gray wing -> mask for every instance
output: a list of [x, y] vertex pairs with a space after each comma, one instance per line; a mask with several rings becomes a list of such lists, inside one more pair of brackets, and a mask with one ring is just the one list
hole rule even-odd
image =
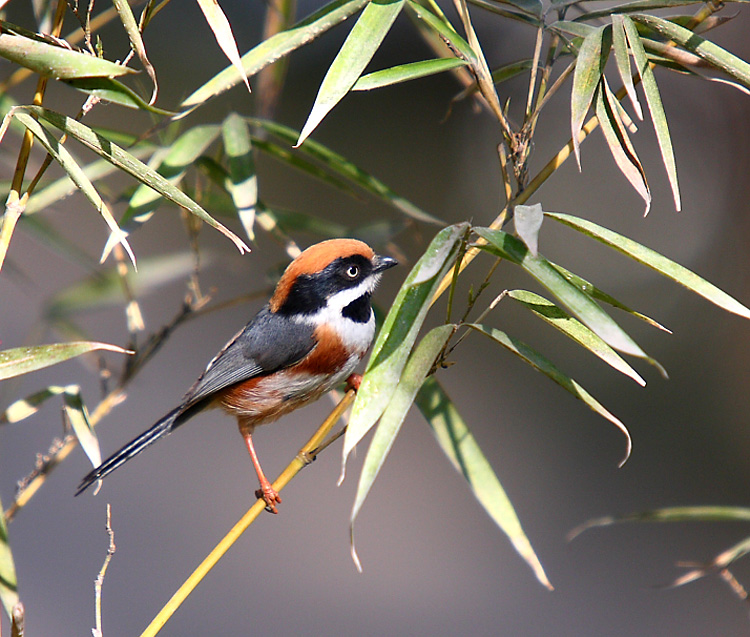
[[[240, 382], [290, 366], [298, 362], [312, 350], [315, 344], [312, 326], [294, 323], [271, 312], [266, 305], [249, 324], [229, 341], [209, 364], [206, 370], [185, 396], [183, 403], [184, 409], [195, 405], [220, 390]], [[284, 333], [284, 338], [278, 338], [280, 333]]]

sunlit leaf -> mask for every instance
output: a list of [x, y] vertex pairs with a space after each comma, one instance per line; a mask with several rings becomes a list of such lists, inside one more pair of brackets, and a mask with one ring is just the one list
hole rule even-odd
[[591, 409], [617, 427], [626, 436], [626, 453], [620, 464], [621, 467], [629, 458], [632, 446], [630, 435], [624, 424], [601, 405], [598, 401], [573, 379], [559, 370], [550, 360], [526, 344], [500, 330], [475, 324], [470, 324], [467, 326], [489, 337], [494, 341], [501, 345], [558, 384], [575, 397], [581, 400]]
[[516, 550], [531, 568], [538, 580], [551, 591], [552, 587], [522, 527], [511, 502], [492, 468], [464, 420], [447, 394], [435, 378], [431, 377], [424, 383], [417, 396], [415, 402], [430, 426], [439, 445], [454, 467], [466, 480], [474, 495], [492, 519], [508, 537]]
[[131, 352], [117, 346], [98, 342], [72, 342], [15, 348], [0, 351], [0, 381], [6, 379], [35, 371], [96, 350], [103, 350], [126, 354]]
[[[27, 127], [45, 148], [50, 155], [56, 160], [65, 171], [73, 182], [81, 191], [102, 217], [110, 230], [110, 240], [113, 245], [121, 243], [135, 267], [136, 261], [135, 256], [127, 240], [126, 234], [122, 232], [117, 223], [96, 189], [73, 157], [63, 145], [33, 117], [19, 110], [15, 112], [15, 117]], [[106, 254], [105, 252], [100, 260], [104, 261]]]
[[140, 29], [133, 14], [130, 6], [126, 0], [113, 0], [113, 4], [117, 11], [130, 41], [133, 50], [139, 58], [145, 69], [151, 79], [153, 86], [152, 96], [148, 104], [152, 105], [156, 100], [158, 92], [158, 84], [155, 70], [148, 58]]
[[158, 192], [169, 200], [188, 211], [219, 231], [231, 240], [241, 253], [249, 251], [247, 245], [238, 237], [214, 219], [199, 205], [173, 184], [138, 160], [132, 155], [79, 122], [60, 114], [41, 107], [27, 106], [21, 108], [42, 118], [69, 135], [135, 178]]
[[372, 0], [365, 7], [330, 67], [321, 85], [310, 113], [301, 131], [296, 146], [300, 146], [329, 112], [349, 91], [366, 67], [379, 47], [404, 5], [405, 0]]
[[618, 112], [618, 102], [609, 89], [606, 79], [602, 78], [595, 97], [595, 111], [604, 136], [611, 153], [618, 167], [632, 186], [645, 202], [645, 215], [649, 213], [651, 202], [651, 196], [645, 173]]
[[341, 481], [344, 476], [346, 461], [350, 453], [383, 413], [391, 399], [394, 391], [401, 379], [403, 370], [416, 338], [425, 318], [434, 294], [442, 278], [452, 266], [458, 252], [460, 244], [469, 228], [469, 224], [462, 223], [446, 227], [437, 234], [423, 255], [411, 270], [394, 301], [372, 349], [364, 377], [355, 401], [343, 445]]
[[66, 393], [66, 387], [52, 385], [47, 387], [24, 398], [14, 401], [0, 416], [0, 423], [17, 423], [37, 413], [41, 405], [49, 399], [56, 396]]
[[637, 70], [641, 79], [648, 106], [654, 126], [660, 150], [672, 191], [676, 210], [680, 211], [681, 205], [674, 153], [666, 116], [654, 75], [635, 25], [631, 18], [623, 15], [622, 21]]
[[698, 36], [692, 31], [670, 21], [655, 16], [638, 14], [633, 16], [633, 20], [645, 25], [661, 34], [687, 50], [697, 55], [714, 67], [724, 72], [745, 86], [750, 88], [750, 64], [710, 41]]
[[161, 116], [174, 116], [174, 112], [152, 106], [131, 89], [122, 83], [112, 78], [77, 78], [63, 81], [68, 85], [88, 94], [95, 96], [104, 101], [114, 103], [124, 107], [142, 110]]
[[609, 42], [611, 38], [611, 29], [607, 26], [602, 26], [593, 30], [585, 37], [578, 53], [574, 75], [571, 97], [571, 129], [575, 155], [580, 169], [580, 142], [579, 138], [587, 112], [591, 106], [609, 54]]
[[232, 113], [224, 121], [222, 125], [222, 138], [229, 165], [229, 178], [225, 183], [227, 189], [232, 198], [240, 220], [249, 239], [254, 240], [254, 226], [258, 196], [258, 186], [249, 128], [247, 122], [236, 113]]
[[377, 426], [364, 461], [350, 518], [350, 531], [352, 554], [359, 569], [362, 570], [354, 546], [354, 522], [391, 448], [416, 395], [432, 367], [437, 356], [455, 330], [454, 325], [442, 325], [428, 332], [415, 348], [404, 368], [403, 373]]
[[508, 297], [520, 303], [534, 314], [554, 327], [592, 353], [617, 370], [633, 379], [643, 387], [646, 383], [642, 378], [633, 368], [596, 334], [576, 319], [572, 317], [545, 298], [532, 292], [523, 290], [512, 290], [507, 293]]
[[29, 69], [38, 74], [56, 79], [69, 79], [87, 77], [111, 77], [134, 73], [133, 69], [87, 54], [20, 36], [4, 33], [0, 35], [0, 56]]
[[725, 310], [746, 318], [750, 318], [750, 310], [732, 297], [691, 271], [662, 255], [630, 239], [587, 220], [566, 214], [545, 212], [546, 216], [556, 220], [621, 252], [627, 256], [669, 278]]
[[405, 64], [378, 71], [361, 76], [352, 87], [351, 91], [367, 91], [417, 79], [440, 73], [467, 65], [466, 61], [456, 58], [439, 58]]
[[546, 288], [578, 318], [612, 347], [630, 355], [646, 358], [646, 355], [640, 347], [594, 301], [567, 280], [539, 253], [535, 258], [521, 241], [503, 231], [486, 228], [474, 228], [475, 232], [490, 243], [480, 247], [519, 265]]
[[249, 92], [250, 90], [250, 85], [242, 63], [240, 56], [229, 21], [216, 0], [196, 0], [217, 41], [222, 50], [242, 78]]
[[639, 102], [632, 78], [628, 45], [622, 16], [618, 15], [612, 15], [613, 42], [613, 48], [619, 75], [622, 81], [634, 110], [639, 120], [643, 120], [643, 114], [640, 102]]
[[538, 248], [538, 235], [543, 221], [544, 215], [541, 204], [535, 204], [530, 206], [522, 205], [515, 206], [513, 210], [514, 218], [514, 224], [518, 235], [528, 248], [533, 256], [537, 256]]
[[[333, 27], [338, 25], [366, 5], [369, 0], [334, 0], [298, 23], [291, 28], [265, 40], [241, 57], [241, 61], [247, 76], [251, 76], [283, 56], [312, 41]], [[191, 110], [205, 103], [209, 100], [221, 94], [243, 81], [241, 74], [234, 66], [229, 66], [195, 91], [180, 104], [181, 109]]]
[[72, 385], [67, 387], [64, 396], [64, 411], [67, 419], [81, 446], [94, 467], [98, 467], [101, 463], [101, 453], [98, 439], [93, 428], [89, 422], [88, 413], [81, 396], [79, 386]]

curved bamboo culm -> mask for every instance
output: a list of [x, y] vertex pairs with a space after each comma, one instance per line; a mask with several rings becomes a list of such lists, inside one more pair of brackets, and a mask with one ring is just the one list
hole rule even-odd
[[[139, 637], [152, 637], [157, 634], [183, 602], [230, 548], [264, 510], [266, 504], [260, 498], [242, 517], [193, 572], [174, 594]], [[353, 389], [348, 391], [327, 418], [272, 485], [278, 493], [327, 445], [322, 444], [335, 424], [354, 401], [356, 393]]]

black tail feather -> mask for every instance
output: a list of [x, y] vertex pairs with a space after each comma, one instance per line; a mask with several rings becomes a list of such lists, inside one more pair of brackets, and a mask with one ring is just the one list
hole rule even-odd
[[79, 495], [95, 482], [103, 478], [159, 439], [169, 434], [175, 426], [176, 426], [185, 420], [181, 418], [176, 424], [177, 419], [186, 412], [181, 405], [165, 416], [149, 429], [122, 448], [85, 476], [79, 485], [75, 495]]

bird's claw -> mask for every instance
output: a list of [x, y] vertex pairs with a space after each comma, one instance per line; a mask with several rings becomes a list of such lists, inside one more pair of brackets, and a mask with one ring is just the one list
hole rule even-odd
[[277, 491], [276, 492], [270, 484], [262, 484], [260, 489], [256, 490], [255, 493], [256, 497], [265, 501], [266, 505], [265, 510], [274, 514], [279, 514], [275, 504], [281, 504], [282, 501]]

